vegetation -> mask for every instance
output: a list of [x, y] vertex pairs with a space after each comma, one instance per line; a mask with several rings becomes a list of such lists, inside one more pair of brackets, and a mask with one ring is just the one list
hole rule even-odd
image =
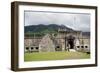
[[36, 33], [37, 32], [41, 33], [44, 32], [58, 32], [56, 31], [60, 28], [63, 29], [67, 29], [68, 31], [73, 29], [67, 27], [64, 25], [52, 24], [47, 25], [41, 24], [37, 25], [32, 25], [23, 27], [25, 28], [25, 33], [30, 32]]
[[[52, 33], [57, 34], [59, 28], [64, 29], [66, 29], [66, 31], [76, 31], [64, 25], [52, 24], [45, 25], [43, 24], [40, 24], [36, 25], [24, 26], [25, 32], [24, 30], [25, 36], [33, 37], [35, 33], [35, 36], [42, 36], [46, 34], [47, 33], [51, 34]], [[90, 36], [90, 32], [83, 32], [82, 34], [86, 36]]]
[[40, 52], [42, 53], [37, 52], [29, 53], [25, 53], [24, 57], [24, 61], [38, 61], [51, 60], [59, 60], [72, 59], [85, 59], [90, 58], [90, 54], [79, 52], [68, 52], [64, 51], [66, 52]]

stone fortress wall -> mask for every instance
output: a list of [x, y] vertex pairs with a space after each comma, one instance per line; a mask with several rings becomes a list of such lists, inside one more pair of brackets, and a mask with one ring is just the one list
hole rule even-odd
[[61, 30], [62, 29], [58, 30], [58, 34], [55, 36], [54, 36], [53, 32], [51, 36], [51, 34], [46, 34], [42, 37], [36, 38], [38, 37], [25, 37], [24, 44], [25, 48], [25, 52], [48, 52], [63, 51], [68, 51], [72, 50], [72, 49], [76, 51], [89, 52], [90, 50], [90, 38], [91, 37], [82, 35], [82, 32], [80, 31], [73, 31], [69, 32], [71, 31]]

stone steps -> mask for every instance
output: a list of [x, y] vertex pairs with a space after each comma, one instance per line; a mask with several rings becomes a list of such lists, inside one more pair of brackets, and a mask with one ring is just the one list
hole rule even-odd
[[75, 49], [69, 49], [69, 51], [73, 52], [77, 52], [76, 51]]

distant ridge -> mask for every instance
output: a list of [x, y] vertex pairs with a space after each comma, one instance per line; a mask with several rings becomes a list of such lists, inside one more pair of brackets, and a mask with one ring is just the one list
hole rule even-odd
[[[66, 31], [70, 31], [71, 32], [76, 31], [78, 30], [74, 30], [64, 25], [50, 24], [48, 25], [40, 24], [38, 25], [34, 25], [24, 26], [24, 32], [26, 37], [30, 37], [28, 36], [33, 37], [35, 33], [35, 36], [44, 36], [46, 32], [47, 33], [53, 33], [57, 34], [58, 32], [59, 27], [61, 29], [66, 29]], [[90, 32], [82, 32], [82, 35], [85, 36], [90, 37]]]
[[74, 30], [68, 27], [67, 27], [64, 25], [50, 24], [49, 25], [39, 24], [40, 25], [36, 25], [24, 26], [25, 30], [24, 32], [26, 33], [30, 32], [34, 33], [38, 33], [51, 32], [57, 32], [59, 28], [62, 29], [66, 29], [66, 31], [74, 31]]

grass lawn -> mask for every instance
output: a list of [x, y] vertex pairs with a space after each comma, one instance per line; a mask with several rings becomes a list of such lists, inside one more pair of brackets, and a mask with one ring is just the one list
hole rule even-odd
[[32, 52], [34, 53], [25, 53], [24, 57], [24, 61], [38, 61], [51, 60], [59, 60], [72, 59], [86, 59], [90, 58], [90, 54], [88, 54], [80, 52], [40, 52], [42, 53], [36, 52]]

